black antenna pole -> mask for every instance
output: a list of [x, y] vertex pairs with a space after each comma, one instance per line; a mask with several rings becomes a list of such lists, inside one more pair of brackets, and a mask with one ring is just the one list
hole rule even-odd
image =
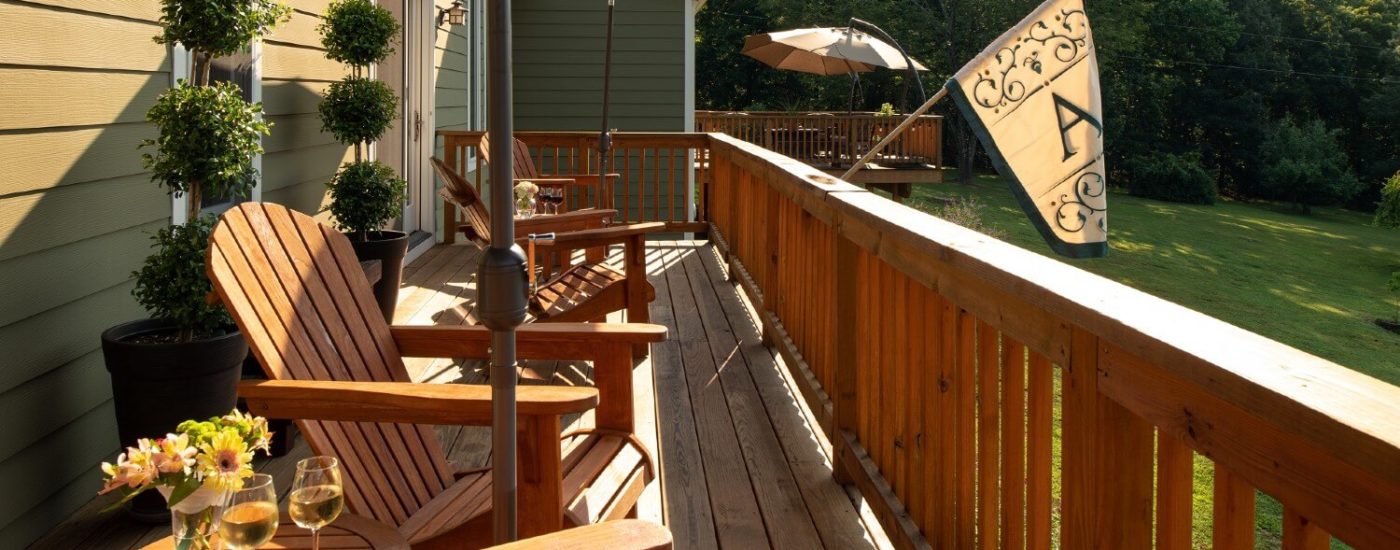
[[611, 168], [611, 160], [612, 138], [609, 126], [610, 82], [612, 42], [615, 0], [607, 0], [607, 16], [603, 84], [601, 128], [598, 147], [599, 155], [599, 193], [608, 192], [607, 201], [601, 201], [600, 207], [610, 207], [612, 202], [611, 190], [607, 183], [607, 178]]

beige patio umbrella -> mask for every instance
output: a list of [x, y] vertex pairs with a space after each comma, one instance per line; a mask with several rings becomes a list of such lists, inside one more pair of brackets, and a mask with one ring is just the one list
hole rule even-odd
[[915, 70], [923, 71], [928, 69], [915, 61], [906, 62], [906, 57], [899, 49], [864, 32], [847, 27], [818, 27], [757, 34], [746, 37], [742, 53], [776, 68], [829, 76], [872, 71], [875, 66], [905, 71], [912, 64]]

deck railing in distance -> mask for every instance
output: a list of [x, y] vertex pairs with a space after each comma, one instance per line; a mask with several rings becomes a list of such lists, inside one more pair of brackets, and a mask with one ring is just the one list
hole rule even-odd
[[[668, 222], [678, 231], [693, 231], [704, 226], [705, 214], [696, 193], [706, 176], [709, 138], [704, 134], [671, 133], [615, 132], [613, 138], [610, 172], [619, 176], [605, 179], [599, 197], [577, 190], [565, 199], [570, 210], [591, 207], [618, 209], [618, 223], [652, 221]], [[533, 162], [544, 178], [558, 174], [598, 174], [597, 134], [588, 132], [518, 132], [514, 135], [529, 146]], [[484, 132], [439, 130], [436, 135], [444, 141], [443, 160], [463, 175], [481, 191], [488, 178], [482, 157], [477, 152]], [[455, 228], [461, 223], [459, 214], [450, 203], [443, 203], [444, 239], [453, 243]]]
[[[848, 166], [863, 155], [887, 133], [904, 120], [904, 116], [883, 116], [868, 112], [840, 113], [817, 112], [717, 111], [696, 111], [696, 131], [724, 133], [777, 152], [811, 165], [825, 168]], [[888, 145], [873, 162], [894, 166], [909, 165], [929, 165], [942, 168], [942, 116], [924, 115], [907, 130]]]
[[1061, 548], [1182, 549], [1192, 546], [1193, 459], [1198, 455], [1214, 462], [1213, 507], [1210, 537], [1216, 549], [1254, 548], [1256, 488], [1283, 503], [1283, 548], [1325, 548], [1331, 536], [1359, 548], [1400, 548], [1400, 388], [1058, 261], [909, 209], [741, 139], [711, 135], [710, 236], [728, 260], [730, 272], [761, 312], [765, 338], [778, 348], [834, 443], [838, 478], [855, 482], [899, 547], [1049, 549], [1056, 524]]

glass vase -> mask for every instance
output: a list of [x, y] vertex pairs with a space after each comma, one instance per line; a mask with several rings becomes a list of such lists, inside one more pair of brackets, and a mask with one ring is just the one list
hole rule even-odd
[[[228, 495], [201, 487], [174, 506], [170, 507], [173, 545], [176, 550], [217, 550], [213, 536], [218, 532], [219, 522]], [[169, 489], [161, 487], [160, 491], [168, 500], [170, 493]]]

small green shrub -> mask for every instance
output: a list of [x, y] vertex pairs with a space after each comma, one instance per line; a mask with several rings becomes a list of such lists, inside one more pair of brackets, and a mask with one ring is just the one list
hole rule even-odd
[[881, 107], [876, 113], [875, 111], [875, 116], [880, 117], [892, 117], [898, 115], [894, 107], [891, 103], [885, 102], [887, 103], [882, 103]]
[[316, 29], [322, 34], [322, 44], [329, 59], [355, 66], [367, 66], [381, 62], [394, 52], [393, 43], [401, 28], [392, 13], [368, 0], [340, 0], [331, 3], [323, 16], [323, 21]]
[[999, 228], [991, 226], [985, 223], [983, 215], [984, 205], [975, 198], [968, 197], [966, 198], [957, 198], [948, 203], [935, 207], [931, 213], [935, 216], [947, 221], [984, 234], [997, 239], [1006, 239], [1006, 233]]
[[407, 182], [398, 177], [391, 167], [376, 161], [365, 161], [345, 164], [328, 185], [332, 201], [329, 209], [335, 218], [337, 227], [361, 241], [367, 241], [369, 231], [381, 230], [385, 223], [401, 214], [402, 205], [406, 198]]
[[147, 118], [158, 130], [158, 138], [143, 140], [141, 147], [156, 146], [156, 152], [142, 154], [143, 165], [151, 171], [151, 179], [177, 196], [188, 191], [193, 192], [196, 204], [201, 193], [216, 196], [247, 196], [251, 192], [257, 173], [253, 165], [253, 158], [263, 151], [259, 138], [270, 133], [271, 124], [261, 120], [262, 105], [244, 102], [239, 86], [228, 82], [198, 87], [182, 81], [177, 86], [164, 92], [147, 113]]
[[154, 234], [152, 240], [156, 252], [147, 258], [140, 270], [132, 272], [136, 280], [132, 295], [155, 318], [169, 319], [181, 327], [181, 340], [186, 341], [218, 335], [233, 323], [223, 305], [207, 303], [206, 297], [213, 289], [205, 271], [205, 257], [210, 235], [216, 221], [213, 215], [193, 219], [185, 224], [165, 227]]
[[270, 0], [162, 0], [160, 23], [163, 27], [163, 33], [155, 38], [156, 42], [167, 44], [178, 42], [186, 48], [219, 57], [236, 53], [244, 49], [255, 39], [266, 34], [279, 23], [290, 17], [291, 9], [283, 4]]
[[395, 116], [398, 104], [395, 95], [385, 82], [373, 79], [357, 77], [349, 77], [331, 84], [318, 108], [323, 125], [323, 131], [329, 132], [340, 142], [352, 145], [374, 141], [389, 127]]
[[1361, 190], [1362, 184], [1352, 173], [1346, 153], [1338, 143], [1339, 130], [1328, 130], [1318, 119], [1299, 126], [1290, 117], [1277, 122], [1260, 146], [1261, 184], [1268, 198], [1289, 202], [1299, 212], [1308, 213], [1311, 206], [1335, 204], [1347, 200]]
[[1128, 177], [1126, 186], [1131, 195], [1167, 201], [1194, 204], [1213, 204], [1218, 196], [1216, 179], [1202, 166], [1200, 154], [1194, 152], [1183, 155], [1160, 152], [1133, 158], [1128, 161]]
[[1386, 182], [1381, 191], [1381, 196], [1375, 216], [1375, 225], [1383, 227], [1400, 228], [1400, 173], [1399, 171]]
[[1400, 323], [1400, 271], [1392, 272], [1387, 284], [1388, 290], [1392, 293], [1394, 301], [1396, 305], [1396, 314], [1394, 320], [1398, 323]]

